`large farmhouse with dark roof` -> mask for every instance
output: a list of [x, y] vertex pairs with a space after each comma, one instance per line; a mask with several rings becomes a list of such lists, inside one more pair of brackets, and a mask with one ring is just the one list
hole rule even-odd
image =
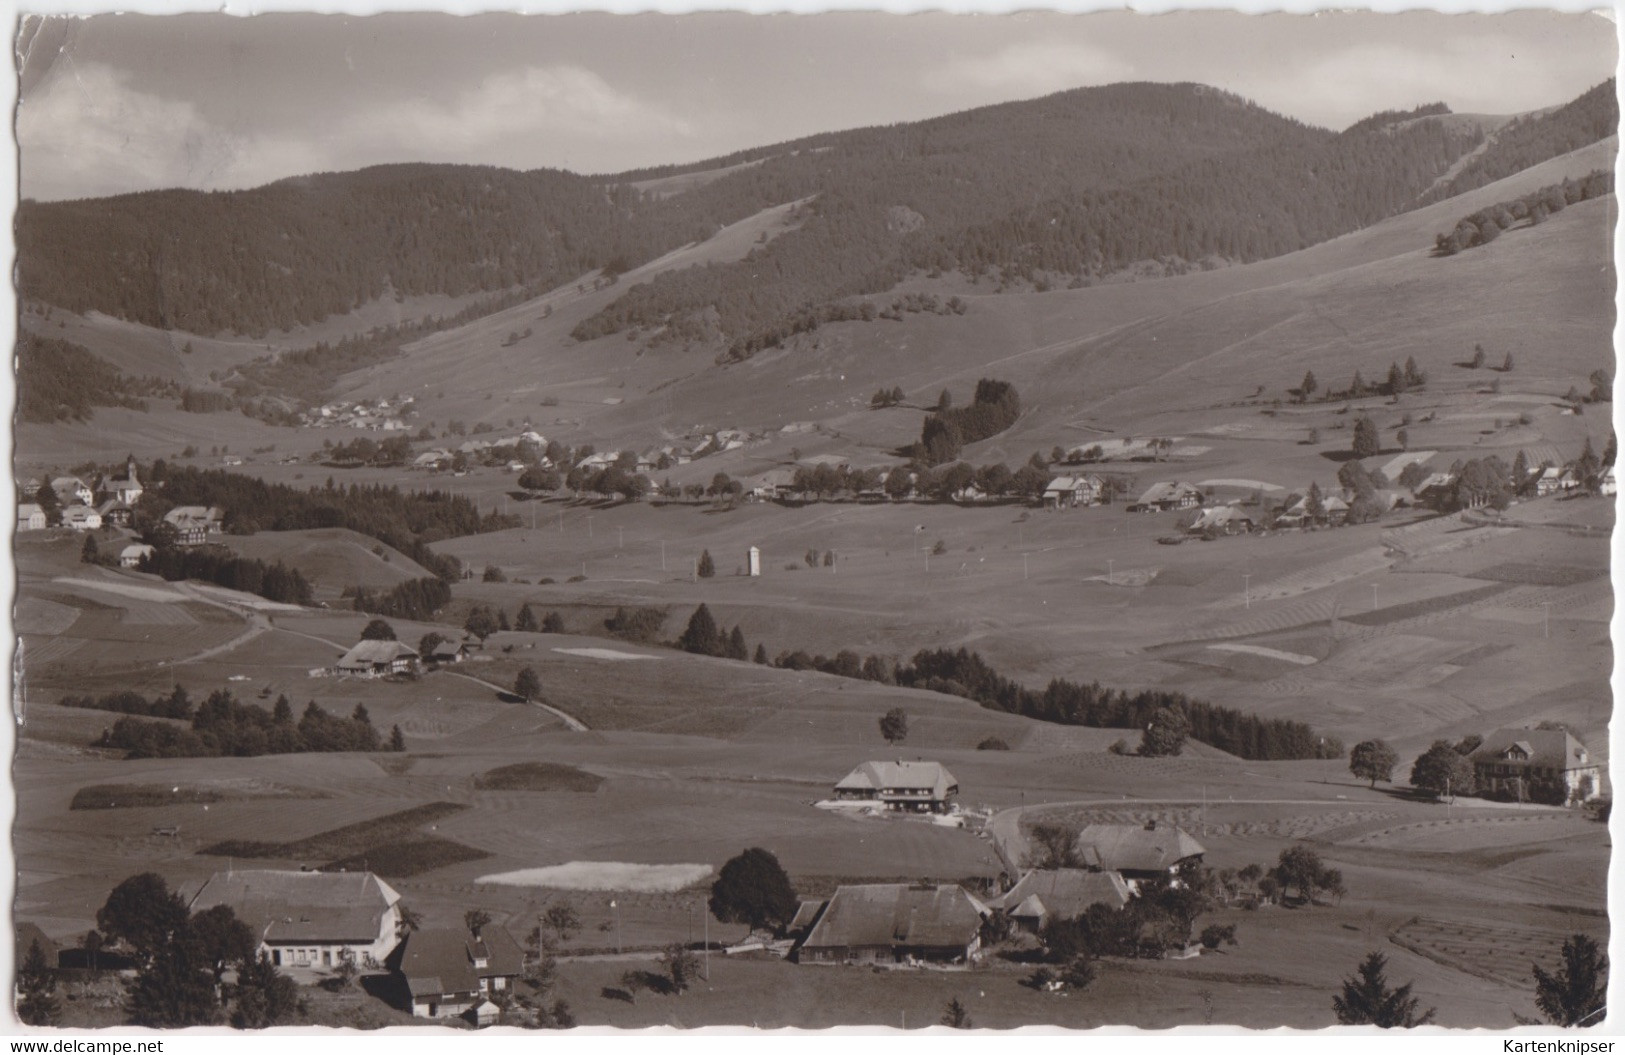
[[212, 875], [189, 901], [192, 914], [226, 904], [255, 933], [274, 964], [281, 967], [332, 968], [339, 965], [346, 950], [353, 954], [358, 967], [380, 966], [396, 944], [400, 895], [371, 872], [311, 872], [280, 870], [233, 870]]
[[391, 640], [362, 640], [348, 650], [335, 666], [333, 672], [341, 676], [364, 677], [380, 677], [392, 674], [416, 673], [421, 665], [420, 658], [415, 650], [400, 642]]
[[1010, 890], [988, 902], [988, 907], [1002, 909], [1019, 927], [1036, 933], [1053, 919], [1073, 919], [1081, 916], [1094, 904], [1104, 904], [1113, 909], [1122, 909], [1133, 896], [1130, 888], [1119, 873], [1112, 871], [1093, 871], [1086, 869], [1036, 869], [1027, 872]]
[[474, 1013], [477, 1021], [485, 1021], [484, 1004], [492, 995], [509, 992], [523, 969], [524, 953], [510, 933], [499, 925], [486, 924], [477, 936], [461, 930], [430, 929], [413, 932], [405, 941], [400, 968], [411, 996], [413, 1014], [419, 1017], [442, 1018]]
[[836, 799], [857, 799], [879, 801], [889, 808], [922, 811], [943, 812], [958, 792], [957, 781], [945, 767], [935, 761], [867, 761], [854, 769], [834, 787]]
[[1206, 849], [1192, 837], [1178, 827], [1150, 821], [1143, 825], [1123, 824], [1089, 824], [1080, 831], [1077, 844], [1078, 852], [1087, 868], [1118, 872], [1133, 888], [1142, 880], [1165, 880], [1173, 877], [1186, 861], [1200, 861]]
[[980, 927], [987, 910], [958, 885], [865, 884], [838, 887], [821, 911], [794, 955], [801, 963], [905, 963], [917, 961], [966, 964], [980, 947]]

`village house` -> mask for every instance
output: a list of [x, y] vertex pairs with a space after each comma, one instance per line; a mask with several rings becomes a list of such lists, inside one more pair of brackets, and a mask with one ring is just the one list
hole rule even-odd
[[510, 992], [523, 971], [524, 953], [506, 928], [489, 923], [476, 934], [450, 929], [425, 929], [411, 933], [404, 942], [399, 968], [412, 999], [412, 1013], [417, 1017], [440, 1018], [471, 1015], [478, 1025], [489, 1024], [500, 1011], [489, 999], [495, 995]]
[[380, 968], [395, 946], [401, 920], [398, 893], [371, 872], [310, 872], [286, 870], [232, 870], [214, 873], [190, 900], [189, 909], [194, 915], [221, 904], [229, 907], [260, 939], [260, 952], [268, 953], [274, 965], [285, 968], [331, 969], [340, 965], [348, 952], [358, 968]]
[[210, 535], [221, 533], [224, 512], [218, 507], [188, 506], [177, 506], [164, 515], [164, 522], [174, 528], [179, 544], [188, 546], [204, 544]]
[[17, 531], [41, 530], [47, 527], [47, 517], [41, 506], [36, 503], [23, 503], [18, 506], [17, 519]]
[[350, 648], [334, 666], [333, 673], [340, 676], [375, 678], [398, 674], [416, 674], [420, 668], [420, 660], [416, 651], [401, 642], [385, 640], [362, 640]]
[[142, 559], [153, 556], [156, 552], [154, 546], [136, 543], [125, 546], [121, 551], [118, 558], [120, 567], [132, 569], [138, 567]]
[[1120, 874], [1113, 871], [1093, 871], [1086, 869], [1036, 869], [1026, 872], [1010, 890], [987, 902], [989, 908], [1002, 909], [1018, 927], [1036, 934], [1053, 919], [1073, 919], [1081, 916], [1094, 904], [1104, 904], [1113, 909], [1122, 909], [1134, 895]]
[[1062, 476], [1054, 478], [1048, 483], [1042, 496], [1045, 505], [1055, 508], [1072, 508], [1093, 505], [1100, 501], [1103, 487], [1101, 478], [1091, 475], [1081, 476]]
[[1187, 530], [1192, 534], [1205, 535], [1231, 535], [1251, 532], [1255, 525], [1253, 518], [1247, 513], [1235, 506], [1225, 505], [1201, 510], [1200, 514]]
[[1585, 744], [1564, 729], [1502, 728], [1492, 732], [1470, 756], [1479, 793], [1485, 797], [1542, 802], [1556, 805], [1584, 803], [1601, 796], [1601, 767], [1591, 760]]
[[1200, 862], [1206, 849], [1180, 828], [1150, 820], [1143, 825], [1125, 824], [1088, 824], [1080, 831], [1077, 844], [1078, 854], [1088, 869], [1118, 873], [1136, 891], [1139, 883], [1149, 880], [1166, 881], [1174, 878], [1182, 865], [1188, 861]]
[[784, 468], [776, 468], [767, 471], [754, 478], [749, 485], [749, 493], [754, 499], [769, 500], [787, 498], [794, 494], [794, 471]]
[[958, 792], [957, 780], [942, 764], [933, 761], [867, 761], [854, 769], [834, 787], [836, 799], [878, 801], [890, 809], [907, 810], [918, 812], [945, 812]]
[[840, 886], [816, 914], [816, 921], [793, 955], [798, 963], [910, 964], [919, 962], [968, 964], [980, 949], [980, 927], [988, 910], [957, 885], [864, 884]]
[[65, 506], [79, 504], [88, 506], [94, 499], [94, 492], [78, 477], [66, 476], [51, 479], [51, 488], [57, 495], [60, 505]]
[[1579, 478], [1573, 469], [1554, 466], [1545, 466], [1535, 481], [1535, 492], [1538, 498], [1575, 489], [1579, 484]]
[[104, 525], [128, 528], [132, 525], [134, 516], [134, 509], [128, 504], [115, 498], [104, 501], [97, 509]]
[[99, 529], [102, 525], [101, 515], [94, 509], [88, 506], [75, 505], [63, 509], [61, 514], [63, 526], [68, 527], [75, 531], [87, 531]]
[[1141, 495], [1131, 508], [1138, 511], [1167, 511], [1200, 506], [1204, 497], [1203, 492], [1193, 484], [1180, 481], [1155, 483]]
[[469, 658], [469, 650], [466, 642], [444, 640], [437, 643], [427, 656], [422, 658], [435, 666], [461, 663]]
[[1609, 465], [1600, 475], [1598, 481], [1598, 493], [1604, 496], [1614, 496], [1617, 492], [1617, 485], [1614, 466]]

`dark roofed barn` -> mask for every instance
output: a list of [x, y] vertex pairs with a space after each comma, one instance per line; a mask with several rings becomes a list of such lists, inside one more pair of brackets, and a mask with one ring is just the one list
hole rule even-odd
[[980, 947], [980, 927], [986, 910], [958, 885], [871, 884], [838, 887], [796, 953], [798, 963], [905, 963], [915, 961], [967, 963]]

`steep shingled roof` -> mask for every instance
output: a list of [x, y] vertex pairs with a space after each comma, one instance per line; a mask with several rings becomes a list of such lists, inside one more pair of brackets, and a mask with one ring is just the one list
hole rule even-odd
[[839, 886], [804, 943], [804, 947], [862, 947], [867, 946], [956, 947], [969, 945], [979, 933], [983, 907], [958, 885], [915, 887], [903, 883]]
[[1080, 831], [1077, 847], [1091, 865], [1111, 871], [1152, 872], [1166, 871], [1182, 860], [1205, 853], [1204, 847], [1184, 831], [1174, 826], [1148, 827], [1124, 824], [1089, 824]]
[[935, 762], [897, 760], [865, 762], [854, 769], [835, 786], [837, 791], [879, 790], [884, 788], [929, 791], [935, 799], [945, 798], [951, 788], [957, 787], [957, 781], [941, 763]]
[[1113, 908], [1121, 908], [1131, 898], [1131, 891], [1118, 873], [1110, 871], [1096, 872], [1082, 869], [1029, 870], [1011, 890], [988, 903], [990, 907], [1001, 908], [1016, 916], [1032, 916], [1045, 915], [1052, 917], [1073, 918], [1080, 916], [1093, 904], [1104, 903]]
[[214, 874], [192, 899], [188, 908], [194, 913], [225, 904], [265, 941], [286, 943], [295, 941], [371, 943], [379, 938], [382, 916], [401, 899], [398, 893], [372, 873], [307, 872], [286, 870], [236, 870]]
[[1584, 743], [1565, 730], [1554, 730], [1503, 728], [1491, 733], [1470, 757], [1474, 763], [1499, 761], [1502, 754], [1515, 744], [1520, 745], [1529, 756], [1531, 765], [1561, 770], [1581, 768], [1593, 765]]
[[388, 665], [398, 658], [417, 658], [416, 650], [398, 641], [376, 640], [362, 640], [350, 648], [337, 663], [338, 668], [370, 668], [375, 665]]

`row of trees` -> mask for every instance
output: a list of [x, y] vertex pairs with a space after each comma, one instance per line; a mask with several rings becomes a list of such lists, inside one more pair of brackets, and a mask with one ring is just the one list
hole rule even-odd
[[1394, 397], [1425, 387], [1429, 376], [1417, 366], [1414, 357], [1408, 357], [1402, 368], [1395, 360], [1391, 365], [1383, 381], [1375, 383], [1366, 382], [1361, 371], [1356, 370], [1346, 388], [1338, 389], [1323, 386], [1312, 370], [1308, 370], [1294, 393], [1298, 402], [1307, 403], [1313, 399], [1319, 402], [1345, 401], [1379, 395]]
[[1595, 170], [1580, 179], [1565, 179], [1562, 183], [1549, 185], [1520, 198], [1501, 202], [1480, 210], [1461, 219], [1450, 233], [1436, 235], [1434, 255], [1444, 256], [1453, 255], [1467, 248], [1488, 244], [1496, 239], [1501, 232], [1524, 220], [1532, 226], [1542, 223], [1549, 215], [1562, 211], [1566, 206], [1613, 193], [1613, 173], [1609, 170]]
[[[404, 750], [404, 737], [398, 726], [393, 727], [387, 744], [383, 744], [364, 705], [358, 703], [349, 718], [337, 718], [311, 700], [296, 723], [287, 696], [279, 696], [272, 710], [237, 701], [229, 690], [215, 690], [192, 714], [190, 726], [129, 716], [121, 718], [96, 741], [96, 746], [126, 751], [126, 758], [208, 757], [321, 752]], [[185, 697], [179, 688], [167, 701], [152, 701], [150, 714], [179, 708], [175, 697]]]

